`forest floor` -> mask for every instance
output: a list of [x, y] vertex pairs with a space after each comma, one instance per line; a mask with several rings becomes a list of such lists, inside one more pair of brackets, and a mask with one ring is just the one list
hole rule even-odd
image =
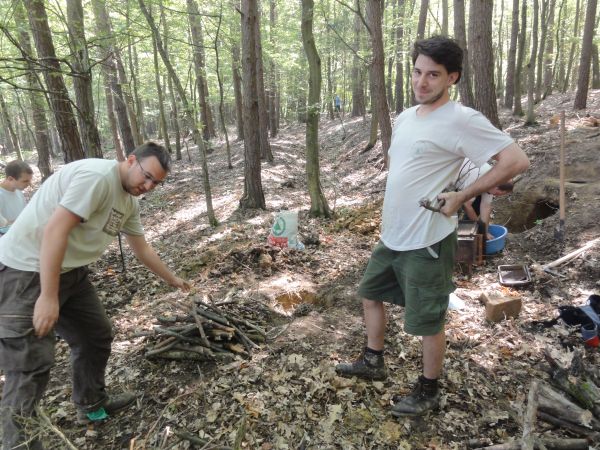
[[[110, 390], [131, 389], [140, 393], [136, 407], [90, 429], [76, 424], [70, 396], [68, 347], [59, 340], [57, 362], [43, 405], [51, 420], [77, 448], [122, 449], [246, 448], [251, 449], [430, 449], [463, 448], [473, 439], [484, 445], [522, 437], [523, 414], [532, 380], [548, 379], [543, 350], [568, 363], [576, 348], [594, 368], [600, 364], [599, 349], [584, 347], [579, 331], [560, 325], [538, 330], [530, 322], [557, 318], [559, 305], [582, 305], [592, 293], [600, 293], [600, 258], [597, 246], [557, 269], [562, 277], [532, 270], [533, 284], [516, 290], [500, 286], [496, 267], [501, 264], [546, 264], [600, 236], [599, 122], [571, 110], [573, 95], [555, 95], [538, 105], [538, 125], [529, 127], [501, 111], [504, 126], [531, 158], [531, 167], [508, 198], [496, 199], [494, 223], [506, 224], [510, 231], [504, 250], [473, 269], [472, 277], [456, 271], [457, 296], [466, 303], [462, 309], [449, 311], [447, 319], [447, 354], [443, 374], [441, 411], [416, 419], [396, 419], [389, 414], [393, 395], [408, 392], [420, 372], [420, 339], [403, 333], [403, 309], [391, 306], [386, 337], [386, 361], [391, 375], [383, 383], [336, 377], [334, 365], [359, 355], [365, 342], [361, 305], [355, 290], [378, 235], [385, 180], [380, 144], [365, 153], [370, 123], [360, 118], [331, 121], [323, 116], [320, 126], [322, 186], [336, 217], [330, 220], [308, 218], [303, 125], [286, 126], [272, 142], [274, 163], [263, 163], [262, 177], [268, 210], [241, 213], [237, 208], [243, 192], [243, 142], [231, 143], [233, 170], [228, 170], [224, 143], [220, 142], [209, 156], [213, 203], [220, 226], [208, 226], [197, 151], [176, 162], [165, 186], [141, 198], [143, 221], [149, 241], [170, 266], [194, 283], [193, 293], [175, 292], [143, 268], [125, 246], [126, 270], [124, 274], [116, 243], [93, 268], [93, 278], [117, 331], [106, 379]], [[161, 318], [184, 314], [194, 300], [215, 305], [264, 328], [268, 339], [249, 355], [226, 360], [167, 360], [146, 358], [146, 351], [157, 339], [153, 331]], [[299, 210], [299, 238], [306, 250], [276, 250], [266, 244], [277, 210]], [[479, 297], [483, 291], [498, 291], [521, 296], [523, 304], [519, 317], [489, 324]], [[556, 241], [560, 136], [556, 114], [566, 109], [566, 221], [564, 242]], [[574, 436], [538, 420], [535, 433], [545, 436]], [[599, 119], [600, 91], [591, 91], [587, 110]], [[45, 432], [51, 448], [65, 448], [65, 444], [49, 430]], [[182, 433], [198, 439], [194, 445]]]

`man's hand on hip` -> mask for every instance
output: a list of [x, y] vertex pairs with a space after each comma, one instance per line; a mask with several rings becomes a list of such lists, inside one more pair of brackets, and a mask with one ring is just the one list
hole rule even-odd
[[36, 336], [41, 338], [48, 334], [54, 326], [58, 319], [59, 315], [59, 302], [57, 297], [51, 297], [40, 295], [37, 300], [34, 307], [33, 324]]

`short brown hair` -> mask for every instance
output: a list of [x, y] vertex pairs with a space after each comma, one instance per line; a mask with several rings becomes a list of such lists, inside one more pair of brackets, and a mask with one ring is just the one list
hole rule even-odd
[[5, 168], [5, 173], [7, 178], [11, 177], [17, 180], [20, 178], [23, 173], [31, 174], [32, 176], [33, 171], [29, 165], [23, 161], [19, 160], [15, 160], [8, 163]]

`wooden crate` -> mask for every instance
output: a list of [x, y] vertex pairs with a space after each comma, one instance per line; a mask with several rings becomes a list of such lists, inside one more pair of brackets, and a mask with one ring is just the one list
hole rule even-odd
[[470, 274], [470, 265], [479, 265], [483, 264], [483, 236], [477, 233], [478, 224], [474, 221], [459, 221], [457, 233], [458, 235], [458, 246], [455, 258], [455, 261], [459, 263], [464, 263], [468, 265], [468, 269]]

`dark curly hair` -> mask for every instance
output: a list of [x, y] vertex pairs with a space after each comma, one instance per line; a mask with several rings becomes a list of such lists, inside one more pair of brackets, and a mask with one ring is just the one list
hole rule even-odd
[[412, 58], [413, 65], [415, 64], [417, 57], [421, 54], [429, 57], [438, 64], [444, 65], [448, 73], [457, 72], [458, 77], [454, 84], [458, 83], [461, 77], [463, 56], [463, 50], [456, 40], [443, 36], [436, 35], [426, 39], [422, 39], [415, 42], [413, 47]]

